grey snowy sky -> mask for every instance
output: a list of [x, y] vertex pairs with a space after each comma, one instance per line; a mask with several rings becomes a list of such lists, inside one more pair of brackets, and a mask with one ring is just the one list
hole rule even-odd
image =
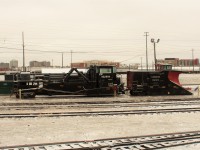
[[195, 58], [200, 58], [200, 0], [0, 0], [0, 62], [8, 62], [12, 59], [17, 59], [22, 66], [22, 31], [24, 32], [25, 38], [25, 46], [26, 66], [31, 60], [46, 61], [53, 61], [54, 65], [61, 65], [61, 52], [64, 52], [64, 65], [69, 65], [70, 61], [70, 51], [73, 50], [73, 62], [96, 59], [101, 60], [106, 60], [117, 61], [128, 64], [133, 63], [140, 63], [141, 57], [145, 65], [145, 53], [146, 49], [144, 32], [149, 32], [148, 41], [149, 64], [152, 64], [153, 58], [153, 46], [150, 42], [150, 38], [161, 39], [157, 46], [157, 59], [162, 59], [166, 57], [188, 58], [192, 58], [192, 49], [194, 49], [194, 54]]

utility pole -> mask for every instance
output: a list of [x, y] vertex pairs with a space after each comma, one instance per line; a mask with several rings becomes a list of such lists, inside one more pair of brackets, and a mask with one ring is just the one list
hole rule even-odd
[[73, 53], [71, 49], [71, 69], [72, 67], [72, 53]]
[[63, 67], [63, 51], [62, 53], [62, 69]]
[[148, 32], [143, 32], [146, 34], [143, 36], [146, 36], [146, 68], [148, 72], [148, 56], [147, 43], [147, 37], [148, 35], [149, 37]]
[[156, 66], [157, 68], [156, 64], [157, 65], [156, 52], [156, 46], [155, 42], [153, 43], [154, 47], [154, 56], [155, 68], [156, 71]]
[[24, 43], [24, 32], [22, 32], [22, 41], [23, 53], [23, 71], [25, 71], [25, 57], [24, 46], [25, 48]]
[[193, 71], [194, 73], [194, 50], [192, 48], [192, 59]]

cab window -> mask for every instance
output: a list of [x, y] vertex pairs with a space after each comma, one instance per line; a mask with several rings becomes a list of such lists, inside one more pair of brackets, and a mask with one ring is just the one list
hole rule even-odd
[[112, 68], [100, 68], [100, 74], [107, 73], [112, 73]]

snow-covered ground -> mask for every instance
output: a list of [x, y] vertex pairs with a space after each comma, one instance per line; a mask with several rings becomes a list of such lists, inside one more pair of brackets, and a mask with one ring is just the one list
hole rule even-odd
[[200, 113], [176, 113], [174, 114], [157, 114], [139, 115], [117, 116], [108, 116], [76, 117], [45, 118], [41, 118], [11, 119], [1, 119], [0, 122], [0, 146], [24, 144], [36, 144], [40, 143], [72, 141], [81, 140], [90, 140], [106, 138], [122, 137], [131, 136], [146, 135], [166, 133], [179, 132], [189, 131], [200, 130]]
[[195, 144], [187, 145], [175, 147], [168, 148], [162, 149], [165, 150], [200, 150], [200, 144], [198, 143]]
[[[43, 117], [39, 118], [6, 119], [0, 119], [0, 146], [8, 146], [15, 145], [47, 143], [56, 142], [91, 140], [106, 138], [133, 136], [146, 135], [167, 133], [178, 132], [184, 132], [189, 131], [200, 130], [200, 113], [183, 113], [161, 114], [157, 114], [117, 116], [101, 116], [79, 117], [57, 117], [47, 118]], [[63, 101], [68, 102], [95, 101], [122, 101], [124, 100], [141, 101], [153, 100], [153, 101], [172, 98], [174, 99], [185, 98], [194, 98], [198, 96], [168, 96], [164, 97], [160, 96], [154, 97], [131, 97], [127, 96], [103, 98], [55, 98], [51, 98], [39, 97], [35, 99], [29, 100], [17, 100], [13, 97], [1, 96], [1, 103], [28, 103], [41, 103], [49, 101], [50, 102], [59, 102]], [[187, 147], [192, 149], [197, 148], [197, 145], [190, 145], [192, 146], [176, 147], [176, 149], [181, 149]], [[80, 111], [81, 108], [76, 108]], [[69, 109], [65, 111], [71, 111]]]
[[179, 76], [179, 80], [181, 84], [197, 84], [198, 85], [199, 84], [200, 86], [200, 74], [180, 74]]

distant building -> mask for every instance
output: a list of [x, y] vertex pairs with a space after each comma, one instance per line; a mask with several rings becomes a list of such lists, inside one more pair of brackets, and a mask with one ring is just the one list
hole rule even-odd
[[14, 59], [10, 61], [10, 68], [18, 68], [18, 60], [14, 60]]
[[44, 61], [40, 62], [42, 67], [50, 67], [51, 66], [50, 61]]
[[179, 66], [179, 58], [165, 58], [165, 63], [168, 64], [172, 65], [173, 66]]
[[180, 66], [193, 66], [193, 62], [194, 64], [194, 66], [199, 66], [199, 59], [195, 58], [197, 59], [192, 60], [194, 59], [181, 59], [180, 62]]
[[5, 63], [1, 62], [0, 65], [0, 71], [5, 71], [9, 70], [9, 63]]
[[105, 61], [95, 60], [91, 60], [91, 61], [77, 62], [71, 64], [72, 67], [79, 68], [87, 68], [91, 66], [92, 65], [112, 65], [117, 67], [118, 69], [120, 65], [120, 63], [119, 62], [115, 62]]
[[50, 67], [50, 62], [48, 61], [44, 61], [40, 62], [36, 61], [30, 61], [29, 65], [30, 63], [30, 67]]
[[187, 66], [193, 66], [193, 62], [194, 64], [194, 66], [199, 66], [199, 60], [198, 58], [194, 59], [186, 59], [172, 58], [165, 58], [164, 60], [162, 59], [157, 60], [157, 63], [160, 64], [169, 64], [173, 66], [173, 67], [184, 66], [182, 67]]

